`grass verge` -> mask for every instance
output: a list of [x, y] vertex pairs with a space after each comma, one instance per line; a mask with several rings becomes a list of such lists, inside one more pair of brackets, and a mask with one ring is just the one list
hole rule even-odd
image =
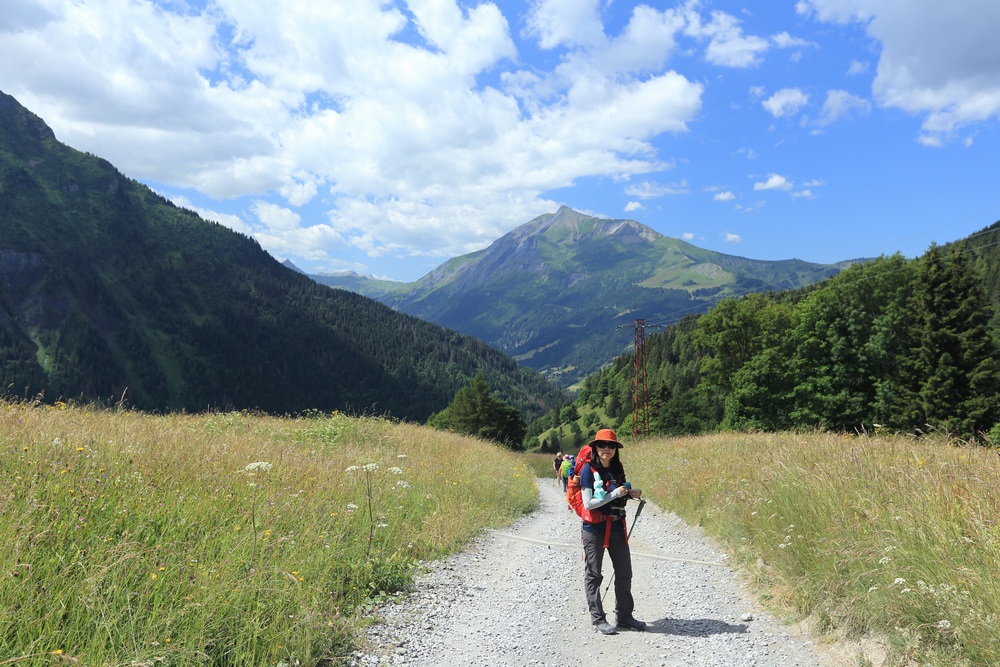
[[152, 416], [123, 410], [101, 411], [59, 404], [0, 403], [0, 556], [0, 664], [173, 665], [326, 665], [349, 652], [359, 618], [410, 582], [415, 563], [457, 549], [485, 527], [498, 527], [532, 509], [537, 502], [533, 473], [511, 455], [484, 442], [418, 426], [334, 414], [292, 419], [242, 413]]
[[818, 620], [821, 629], [837, 630], [852, 637], [875, 632], [891, 638], [897, 659], [932, 664], [1000, 664], [1000, 644], [996, 630], [1000, 612], [1000, 464], [995, 449], [960, 447], [927, 439], [784, 433], [740, 435], [728, 434], [631, 443], [624, 456], [632, 480], [660, 504], [724, 541], [772, 604]]

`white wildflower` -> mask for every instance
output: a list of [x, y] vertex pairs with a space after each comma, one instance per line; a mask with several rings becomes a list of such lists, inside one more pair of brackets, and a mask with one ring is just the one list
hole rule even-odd
[[352, 510], [358, 509], [358, 506], [354, 504], [348, 504], [347, 507], [347, 509]]
[[401, 480], [397, 482], [395, 486], [401, 488], [409, 488], [411, 484], [403, 480]]
[[374, 471], [378, 469], [378, 464], [374, 463], [368, 463], [370, 464], [366, 464], [361, 468], [365, 471], [369, 472]]
[[390, 467], [392, 468], [388, 468], [387, 472], [389, 472], [398, 475], [402, 474], [403, 472], [400, 468], [396, 467]]
[[357, 465], [352, 465], [345, 469], [345, 473], [349, 473], [357, 471], [359, 469]]
[[900, 593], [905, 593], [912, 592], [912, 589], [910, 588], [903, 588], [905, 589], [901, 589]]
[[273, 467], [270, 463], [262, 461], [251, 463], [245, 467], [245, 471], [250, 472], [265, 472], [269, 470]]
[[407, 455], [403, 454], [400, 454], [396, 456], [398, 457], [396, 458], [403, 459], [407, 458]]
[[893, 585], [896, 585], [903, 584], [907, 583], [905, 579], [903, 578], [896, 578]]
[[379, 528], [383, 528], [388, 527], [388, 524], [382, 523], [377, 524], [378, 529]]
[[943, 629], [949, 629], [951, 626], [951, 622], [945, 619], [940, 621], [936, 624], [936, 628]]
[[873, 592], [878, 590], [878, 586], [871, 586], [868, 590], [869, 593]]
[[882, 557], [878, 562], [883, 565], [888, 564], [892, 559], [888, 557]]

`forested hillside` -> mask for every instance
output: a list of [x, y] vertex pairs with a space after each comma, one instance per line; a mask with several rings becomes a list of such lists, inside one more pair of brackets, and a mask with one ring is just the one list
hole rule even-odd
[[504, 235], [485, 249], [449, 260], [415, 283], [395, 283], [356, 276], [313, 276], [317, 281], [355, 291], [377, 299], [401, 311], [483, 339], [527, 365], [570, 387], [610, 361], [627, 347], [631, 336], [624, 330], [636, 317], [675, 321], [685, 313], [703, 312], [726, 296], [770, 289], [795, 288], [813, 283], [852, 265], [853, 260], [825, 265], [796, 260], [762, 261], [710, 251], [664, 235], [634, 220], [595, 218], [563, 206], [554, 214], [544, 214]]
[[[839, 431], [886, 429], [905, 432], [944, 431], [961, 438], [982, 437], [1000, 424], [1000, 317], [1000, 227], [1000, 223], [946, 247], [933, 246], [921, 257], [910, 261], [896, 254], [857, 266], [817, 285], [780, 293], [754, 294], [724, 301], [703, 316], [691, 316], [646, 340], [650, 432], [676, 435], [717, 429], [766, 430], [816, 427]], [[633, 354], [620, 355], [612, 365], [588, 377], [573, 404], [559, 408], [529, 426], [527, 445], [555, 450], [582, 444], [601, 424], [616, 427], [627, 434], [632, 430]]]
[[399, 313], [359, 295], [324, 287], [276, 262], [255, 241], [177, 207], [144, 186], [123, 176], [109, 162], [62, 145], [43, 121], [0, 92], [0, 338], [0, 366], [4, 391], [17, 396], [114, 401], [149, 410], [259, 409], [279, 413], [310, 409], [366, 411], [421, 421], [444, 407], [471, 378], [481, 373], [500, 398], [529, 418], [562, 401], [562, 390], [480, 341]]

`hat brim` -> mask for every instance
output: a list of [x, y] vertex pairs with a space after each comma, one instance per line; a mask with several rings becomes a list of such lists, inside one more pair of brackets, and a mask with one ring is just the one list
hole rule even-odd
[[614, 440], [594, 440], [589, 443], [589, 446], [593, 447], [595, 444], [604, 442], [608, 443], [612, 443], [616, 445], [616, 449], [620, 449], [623, 448], [623, 444], [621, 442]]

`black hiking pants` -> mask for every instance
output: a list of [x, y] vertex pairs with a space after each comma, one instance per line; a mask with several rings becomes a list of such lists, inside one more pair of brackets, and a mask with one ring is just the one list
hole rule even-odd
[[[584, 555], [584, 588], [592, 623], [596, 623], [607, 620], [601, 599], [602, 567], [604, 552], [604, 532], [592, 533], [581, 530]], [[609, 537], [608, 552], [613, 566], [616, 603], [615, 611], [617, 621], [633, 617], [634, 601], [631, 592], [632, 569], [629, 548], [627, 544], [625, 531], [612, 531]]]

